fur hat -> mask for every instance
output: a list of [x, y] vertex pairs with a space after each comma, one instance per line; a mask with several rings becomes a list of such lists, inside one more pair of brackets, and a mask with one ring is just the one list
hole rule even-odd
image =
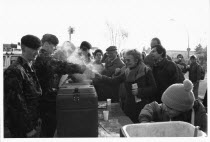
[[194, 95], [192, 91], [193, 87], [193, 85], [191, 81], [187, 79], [186, 78], [183, 82], [183, 84], [174, 84], [168, 87], [163, 94], [161, 99], [164, 104], [173, 109], [179, 111], [184, 112], [189, 110], [193, 107], [195, 99]]

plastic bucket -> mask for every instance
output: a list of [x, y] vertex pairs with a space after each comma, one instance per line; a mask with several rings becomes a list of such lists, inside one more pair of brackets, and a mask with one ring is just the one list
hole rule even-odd
[[168, 122], [162, 122], [146, 123], [134, 124], [126, 125], [121, 128], [121, 136], [124, 137], [205, 137], [206, 135], [203, 131], [199, 130], [198, 129], [198, 128], [186, 122], [178, 121], [172, 121]]

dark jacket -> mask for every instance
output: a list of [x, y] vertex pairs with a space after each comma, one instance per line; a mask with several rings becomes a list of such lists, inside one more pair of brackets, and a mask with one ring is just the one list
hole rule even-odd
[[179, 72], [177, 66], [174, 62], [170, 61], [165, 58], [164, 59], [155, 65], [154, 64], [153, 70], [153, 74], [156, 82], [157, 88], [156, 101], [160, 103], [161, 101], [161, 97], [164, 91], [171, 85], [177, 83], [181, 83], [183, 82], [179, 80]]
[[[170, 118], [169, 117], [166, 111], [164, 111], [162, 104], [158, 104], [157, 102], [153, 102], [151, 103], [146, 105], [142, 110], [139, 116], [139, 119], [140, 123], [144, 121], [145, 122], [150, 122], [152, 121], [157, 122], [170, 121]], [[194, 108], [195, 114], [195, 118], [194, 125], [196, 126], [200, 126], [200, 129], [205, 132], [207, 133], [207, 115], [205, 109], [205, 108], [197, 99], [194, 103], [193, 110]], [[175, 117], [171, 119], [171, 121], [183, 121], [191, 123], [191, 117], [192, 109], [187, 112], [182, 113], [178, 116]]]
[[37, 58], [36, 57], [36, 61], [34, 63], [34, 67], [36, 71], [43, 93], [42, 97], [40, 99], [41, 110], [43, 111], [47, 111], [52, 110], [50, 111], [55, 111], [55, 105], [57, 92], [56, 88], [52, 88], [54, 87], [54, 82], [55, 78], [54, 74], [60, 75], [77, 73], [81, 73], [81, 67], [75, 64], [68, 63], [65, 61], [61, 61], [54, 58], [43, 49], [41, 49]]
[[[99, 100], [106, 100], [107, 98], [111, 98], [113, 102], [119, 102], [119, 97], [118, 93], [119, 89], [119, 84], [115, 85], [106, 84], [102, 83], [98, 83], [100, 84], [95, 85], [96, 90], [99, 95]], [[105, 58], [103, 59], [105, 63], [105, 67], [103, 71], [101, 73], [102, 75], [106, 75], [107, 76], [112, 77], [112, 76], [115, 72], [116, 68], [123, 68], [121, 67], [125, 66], [121, 59], [118, 57], [112, 61], [109, 61], [108, 58]], [[106, 53], [104, 56], [106, 57]]]
[[189, 81], [190, 79], [193, 83], [199, 81], [201, 77], [201, 65], [200, 67], [199, 63], [195, 62], [195, 63], [190, 64], [190, 68], [185, 71], [189, 71]]
[[181, 61], [175, 61], [175, 62], [182, 71], [184, 74], [186, 71], [186, 67], [187, 67], [186, 63], [185, 63]]
[[26, 137], [26, 134], [36, 128], [37, 124], [37, 121], [39, 117], [38, 102], [38, 98], [42, 95], [42, 91], [35, 72], [34, 71], [33, 67], [30, 67], [26, 61], [26, 60], [21, 57], [18, 57], [17, 61], [6, 69], [4, 73], [4, 125], [9, 129], [12, 136], [13, 137]]
[[110, 77], [115, 73], [115, 69], [118, 68], [122, 68], [124, 65], [125, 67], [125, 65], [122, 60], [118, 57], [115, 59], [113, 60], [115, 61], [109, 61], [108, 58], [106, 58], [105, 63], [105, 68], [102, 72], [102, 74]]
[[[138, 120], [138, 116], [140, 112], [144, 105], [149, 103], [153, 101], [155, 93], [156, 93], [156, 86], [154, 78], [152, 74], [152, 70], [147, 67], [143, 70], [144, 74], [144, 75], [140, 77], [136, 77], [140, 74], [138, 71], [136, 75], [135, 73], [136, 78], [134, 81], [130, 82], [128, 77], [131, 75], [127, 74], [129, 75], [126, 75], [126, 71], [129, 69], [126, 69], [124, 73], [116, 77], [111, 78], [106, 76], [102, 76], [102, 80], [101, 81], [107, 84], [111, 84], [111, 85], [123, 83], [124, 81], [124, 89], [126, 90], [120, 90], [126, 92], [125, 104], [124, 109], [125, 114], [130, 117], [130, 119], [135, 123], [137, 118]], [[133, 83], [137, 83], [138, 87], [138, 93], [137, 97], [140, 98], [141, 98], [142, 108], [137, 108], [138, 106], [135, 101], [134, 95], [132, 93], [132, 85]]]

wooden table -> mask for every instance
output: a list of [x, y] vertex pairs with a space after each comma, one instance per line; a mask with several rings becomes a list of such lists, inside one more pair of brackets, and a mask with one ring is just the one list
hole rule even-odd
[[[98, 109], [98, 124], [99, 122], [98, 130], [98, 137], [120, 137], [120, 128], [125, 125], [134, 123], [123, 113], [123, 112], [120, 107], [119, 103], [112, 103], [110, 107], [108, 107], [105, 109]], [[108, 110], [109, 112], [109, 119], [108, 121], [104, 121], [103, 116], [103, 112], [104, 110]], [[103, 103], [107, 103], [105, 102], [99, 102], [99, 104]]]

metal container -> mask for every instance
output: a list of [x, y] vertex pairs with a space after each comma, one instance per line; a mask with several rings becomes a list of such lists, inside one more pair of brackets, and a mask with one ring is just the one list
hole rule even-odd
[[57, 133], [58, 137], [98, 137], [98, 101], [95, 89], [92, 85], [88, 85], [83, 83], [73, 83], [69, 84], [63, 84], [60, 88], [58, 92], [56, 103], [57, 117]]

